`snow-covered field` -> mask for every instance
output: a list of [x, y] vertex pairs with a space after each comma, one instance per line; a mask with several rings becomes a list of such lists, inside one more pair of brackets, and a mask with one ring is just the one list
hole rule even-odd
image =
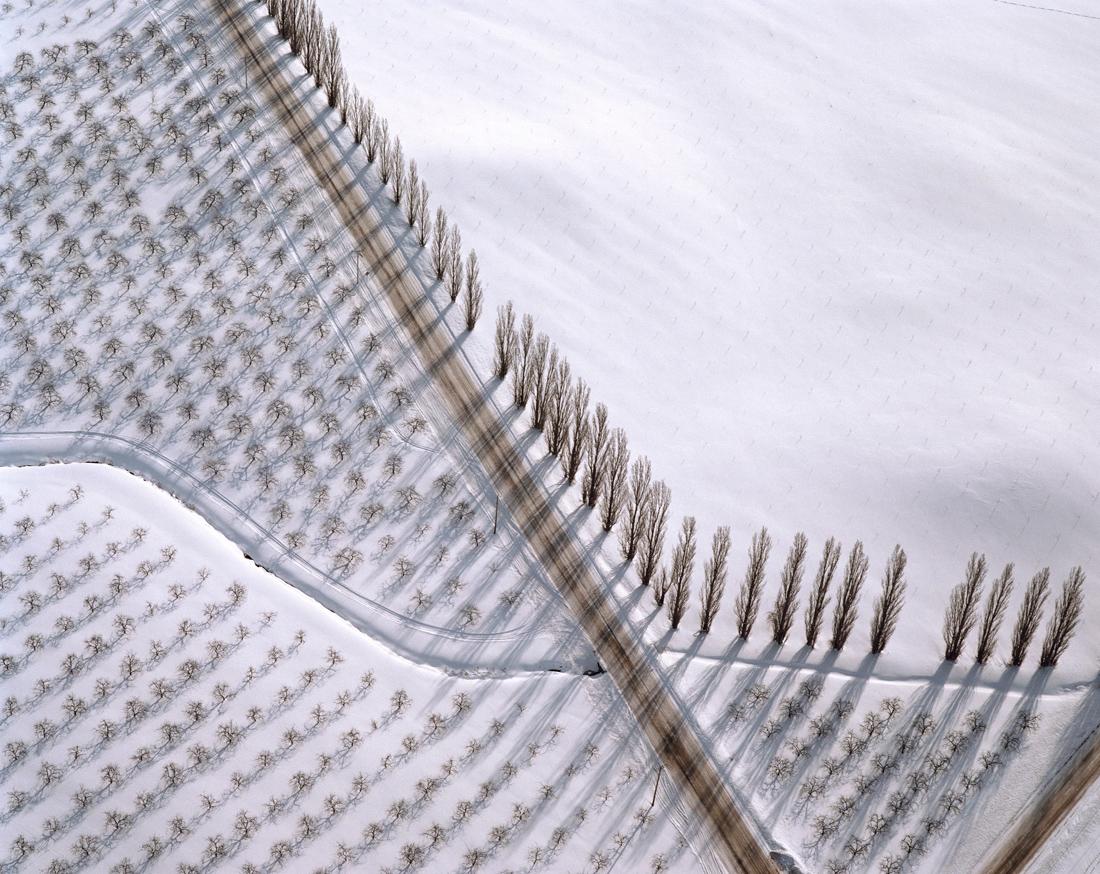
[[[523, 413], [507, 413], [591, 559], [647, 640], [732, 783], [773, 837], [811, 870], [967, 870], [1097, 720], [1094, 687], [1100, 637], [1081, 633], [1055, 671], [1036, 671], [1037, 642], [1022, 670], [1004, 668], [1008, 635], [1027, 579], [1050, 564], [1054, 593], [1074, 564], [1096, 573], [1100, 453], [1090, 435], [1097, 251], [1087, 244], [1095, 216], [1098, 60], [1092, 20], [1000, 2], [846, 4], [818, 9], [774, 2], [696, 7], [324, 2], [356, 82], [374, 99], [481, 261], [489, 314], [469, 337], [438, 287], [428, 292], [488, 386], [492, 309], [507, 297], [532, 313], [674, 491], [666, 560], [683, 513], [700, 518], [691, 610], [675, 633], [589, 512], [577, 511]], [[322, 194], [203, 5], [5, 6], [0, 41], [0, 464], [102, 460], [153, 481], [199, 515], [129, 473], [86, 464], [2, 470], [0, 655], [5, 657], [5, 788], [11, 857], [82, 859], [97, 870], [231, 864], [304, 870], [463, 870], [469, 856], [488, 870], [697, 869], [677, 798], [662, 791], [646, 823], [655, 766], [608, 681], [575, 676], [594, 659], [503, 508], [496, 535], [494, 494]], [[801, 606], [787, 645], [771, 645], [766, 623], [783, 559], [797, 530], [810, 536], [804, 595], [826, 536], [865, 543], [871, 564], [855, 631], [841, 654], [801, 646]], [[1014, 560], [1017, 584], [993, 662], [942, 664], [941, 612], [973, 549], [988, 554], [992, 577]], [[895, 541], [909, 552], [907, 604], [885, 655], [867, 657], [870, 602]], [[766, 523], [775, 539], [760, 617], [749, 642], [736, 642], [733, 608], [750, 533]], [[725, 523], [735, 531], [725, 598], [712, 633], [698, 636], [698, 589], [712, 529]], [[389, 228], [414, 265], [427, 262], [394, 208]], [[1043, 862], [1051, 872], [1086, 852], [1068, 836]], [[1089, 583], [1084, 629], [1100, 622], [1100, 600]], [[356, 152], [363, 182], [381, 200], [385, 188]]]
[[280, 575], [355, 615], [364, 629], [415, 659], [506, 670], [531, 666], [591, 666], [593, 661], [503, 511], [496, 535], [494, 497], [486, 479], [432, 397], [428, 379], [364, 276], [323, 193], [307, 183], [300, 156], [267, 108], [256, 103], [239, 77], [239, 62], [207, 15], [168, 4], [127, 13], [102, 6], [87, 21], [59, 21], [66, 6], [7, 14], [4, 26], [20, 37], [4, 44], [0, 64], [6, 142], [0, 176], [3, 194], [0, 362], [0, 452], [10, 461], [103, 459], [151, 476], [203, 510], [215, 524]]
[[[935, 654], [945, 589], [958, 581], [971, 550], [986, 552], [994, 566], [1014, 560], [1021, 576], [1049, 564], [1057, 581], [1074, 565], [1099, 567], [1100, 453], [1090, 424], [1100, 388], [1094, 376], [1100, 252], [1094, 244], [1100, 171], [1100, 61], [1096, 19], [986, 0], [810, 4], [775, 0], [726, 3], [393, 3], [370, 0], [320, 0], [327, 17], [338, 25], [353, 81], [374, 100], [480, 259], [490, 305], [511, 297], [557, 343], [673, 491], [674, 512], [697, 515], [704, 541], [716, 525], [731, 524], [737, 553], [757, 527], [767, 523], [782, 552], [801, 529], [816, 549], [829, 536], [864, 541], [877, 576], [896, 542], [907, 548], [912, 589], [902, 628], [915, 654]], [[1100, 658], [1100, 638], [1075, 643], [1076, 663], [1089, 673]], [[1088, 16], [1096, 8], [1078, 0], [1053, 6]], [[1100, 597], [1089, 598], [1089, 622], [1100, 622]]]
[[681, 837], [693, 833], [666, 779], [654, 798], [656, 763], [606, 675], [593, 679], [543, 672], [507, 679], [470, 680], [399, 659], [309, 598], [247, 561], [238, 548], [166, 493], [131, 474], [102, 465], [75, 464], [0, 470], [0, 651], [4, 706], [0, 864], [5, 870], [134, 872], [145, 871], [502, 871], [697, 870], [697, 863]]

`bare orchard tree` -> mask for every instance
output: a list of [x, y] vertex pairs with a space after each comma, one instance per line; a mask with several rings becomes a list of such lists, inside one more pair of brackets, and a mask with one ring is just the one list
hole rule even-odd
[[834, 613], [830, 645], [832, 649], [839, 651], [843, 649], [853, 629], [858, 613], [858, 603], [869, 566], [869, 561], [864, 552], [862, 542], [857, 540], [851, 550], [846, 565], [845, 575], [838, 593]]
[[807, 646], [812, 648], [816, 646], [824, 618], [825, 610], [830, 600], [828, 592], [841, 555], [841, 544], [831, 536], [826, 542], [810, 594], [804, 620]]
[[874, 606], [871, 624], [871, 654], [878, 654], [883, 652], [896, 627], [904, 601], [906, 586], [904, 575], [907, 557], [900, 545], [896, 545], [884, 575], [881, 592]]
[[627, 493], [627, 478], [630, 456], [625, 432], [618, 427], [612, 431], [607, 452], [606, 479], [600, 501], [601, 524], [605, 532], [610, 532], [619, 519]]
[[554, 390], [549, 400], [548, 426], [544, 432], [549, 453], [556, 457], [566, 448], [571, 430], [571, 419], [570, 414], [573, 397], [573, 385], [570, 366], [563, 356], [558, 362], [557, 375], [554, 381]]
[[1010, 661], [1011, 666], [1018, 667], [1022, 665], [1041, 620], [1045, 603], [1049, 595], [1049, 585], [1050, 569], [1046, 567], [1035, 574], [1029, 583], [1019, 609], [1013, 633]]
[[626, 562], [634, 559], [643, 530], [643, 522], [648, 505], [651, 481], [651, 465], [649, 459], [644, 456], [638, 456], [631, 467], [629, 487], [626, 499], [624, 525], [620, 528], [619, 535], [620, 553]]
[[1003, 622], [1014, 583], [1013, 578], [1013, 563], [1008, 563], [999, 577], [993, 584], [986, 600], [985, 608], [979, 631], [976, 659], [977, 664], [986, 664], [992, 656], [996, 645], [996, 640]]
[[690, 594], [690, 584], [693, 571], [696, 552], [696, 541], [695, 537], [696, 523], [694, 517], [688, 516], [683, 519], [681, 534], [672, 556], [668, 589], [670, 597], [668, 605], [670, 624], [673, 631], [678, 628], [686, 612]]
[[781, 573], [780, 588], [773, 608], [768, 617], [773, 633], [773, 642], [780, 646], [784, 644], [794, 622], [804, 569], [807, 546], [807, 539], [804, 533], [800, 532], [796, 535]]
[[434, 225], [431, 249], [431, 259], [432, 269], [438, 282], [444, 280], [449, 262], [448, 253], [448, 247], [449, 229], [447, 217], [442, 207], [437, 207], [436, 216]]
[[766, 527], [762, 527], [760, 531], [753, 535], [749, 551], [748, 566], [734, 607], [738, 636], [744, 640], [748, 639], [757, 617], [763, 592], [765, 567], [771, 550], [772, 542]]
[[526, 313], [522, 318], [517, 340], [513, 362], [512, 382], [513, 388], [513, 402], [518, 407], [525, 407], [529, 396], [530, 382], [531, 360], [535, 347], [533, 318]]
[[1055, 667], [1065, 652], [1077, 628], [1082, 612], [1085, 575], [1081, 566], [1073, 568], [1063, 585], [1062, 591], [1055, 603], [1053, 615], [1049, 621], [1040, 657], [1040, 667]]
[[461, 242], [461, 235], [456, 225], [452, 226], [449, 235], [447, 245], [447, 287], [450, 303], [456, 302], [464, 286], [464, 271]]
[[944, 655], [945, 660], [954, 662], [960, 657], [966, 639], [977, 621], [977, 613], [981, 597], [982, 587], [987, 570], [985, 555], [973, 552], [969, 560], [964, 581], [955, 587], [950, 594], [943, 625]]
[[514, 356], [517, 339], [515, 324], [515, 314], [512, 303], [508, 301], [505, 305], [498, 307], [497, 319], [494, 340], [494, 354], [493, 373], [499, 379], [503, 380], [507, 375]]
[[472, 331], [481, 315], [483, 304], [483, 289], [480, 279], [476, 252], [472, 249], [468, 255], [467, 262], [464, 305], [465, 324], [467, 331]]
[[642, 523], [642, 532], [639, 543], [637, 571], [642, 585], [648, 585], [656, 572], [661, 560], [671, 500], [670, 489], [661, 481], [656, 481], [651, 485], [646, 502], [646, 510]]
[[590, 425], [588, 410], [590, 390], [583, 380], [578, 379], [572, 397], [571, 423], [569, 444], [563, 460], [563, 470], [566, 481], [572, 485], [581, 466], [589, 439]]
[[586, 448], [586, 463], [581, 485], [582, 500], [589, 508], [594, 508], [600, 496], [606, 476], [608, 463], [607, 459], [609, 437], [610, 433], [607, 422], [607, 407], [603, 404], [597, 402], [592, 420], [590, 435]]
[[711, 556], [704, 565], [704, 587], [701, 594], [700, 633], [708, 633], [711, 629], [714, 620], [718, 614], [726, 580], [730, 545], [730, 530], [728, 526], [720, 526], [713, 535]]

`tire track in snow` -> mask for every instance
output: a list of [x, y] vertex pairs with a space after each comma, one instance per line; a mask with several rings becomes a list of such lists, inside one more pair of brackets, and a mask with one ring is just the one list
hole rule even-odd
[[704, 826], [707, 848], [727, 870], [764, 874], [778, 871], [761, 839], [759, 827], [743, 812], [699, 737], [698, 730], [647, 649], [596, 576], [514, 442], [506, 426], [465, 363], [440, 313], [436, 311], [421, 280], [411, 272], [399, 246], [395, 243], [375, 205], [345, 161], [336, 142], [340, 126], [331, 113], [314, 105], [317, 92], [310, 87], [303, 96], [286, 69], [293, 61], [281, 39], [277, 44], [267, 24], [252, 11], [256, 7], [231, 4], [230, 0], [209, 0], [226, 32], [234, 34], [243, 59], [257, 71], [254, 84], [282, 120], [321, 187], [326, 188], [372, 274], [422, 360], [424, 370], [440, 388], [456, 422], [517, 523], [599, 655], [654, 751], [680, 788], [696, 821]]

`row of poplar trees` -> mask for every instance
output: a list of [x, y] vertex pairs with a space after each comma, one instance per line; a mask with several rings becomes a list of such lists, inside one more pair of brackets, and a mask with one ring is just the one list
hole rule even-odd
[[[653, 479], [650, 461], [642, 455], [631, 462], [625, 432], [609, 426], [606, 406], [598, 402], [590, 412], [590, 390], [582, 379], [573, 380], [568, 363], [527, 315], [518, 323], [511, 302], [499, 308], [494, 343], [494, 375], [504, 381], [511, 373], [513, 402], [520, 407], [531, 405], [532, 426], [544, 433], [549, 452], [560, 460], [567, 483], [580, 482], [582, 502], [597, 510], [606, 533], [618, 526], [618, 543], [623, 561], [634, 562], [641, 584], [652, 588], [656, 605], [667, 608], [671, 628], [678, 629], [688, 609], [697, 550], [695, 517], [685, 516], [668, 564], [662, 563], [672, 495], [663, 481]], [[463, 256], [461, 234], [440, 206], [431, 217], [428, 188], [414, 160], [406, 162], [399, 136], [391, 136], [388, 123], [348, 80], [335, 25], [326, 26], [315, 0], [266, 0], [279, 33], [306, 67], [387, 185], [422, 247], [430, 245], [431, 269], [453, 304], [462, 296], [465, 328], [474, 329], [483, 309], [483, 289], [475, 250]], [[981, 609], [987, 559], [974, 553], [963, 581], [951, 592], [944, 621], [944, 658], [957, 662], [970, 633], [978, 626], [976, 661], [984, 665], [992, 656], [1014, 584], [1012, 563], [994, 581]], [[841, 544], [830, 537], [824, 546], [803, 615], [806, 646], [817, 646], [830, 602], [834, 602], [829, 647], [842, 650], [853, 631], [869, 563], [860, 540], [850, 550], [834, 597], [830, 594], [841, 556]], [[798, 533], [781, 569], [779, 590], [767, 617], [774, 644], [785, 645], [795, 624], [806, 563], [807, 538]], [[906, 552], [897, 545], [888, 561], [872, 612], [870, 632], [871, 653], [882, 653], [896, 628], [905, 597]], [[1083, 609], [1084, 572], [1076, 566], [1065, 581], [1048, 625], [1040, 656], [1040, 666], [1055, 666], [1075, 633]], [[766, 527], [751, 537], [747, 568], [733, 607], [737, 635], [748, 640], [762, 607], [766, 566], [773, 544]], [[726, 586], [731, 531], [723, 525], [714, 533], [700, 596], [700, 633], [709, 632], [718, 614]], [[1028, 582], [1013, 631], [1009, 664], [1020, 666], [1037, 632], [1049, 594], [1050, 568], [1043, 568]]]
[[337, 31], [334, 25], [326, 25], [315, 0], [267, 0], [267, 9], [282, 36], [326, 95], [329, 106], [339, 112], [342, 123], [349, 128], [357, 145], [362, 148], [368, 161], [376, 167], [383, 184], [389, 186], [394, 203], [401, 209], [421, 248], [431, 244], [432, 269], [437, 280], [443, 283], [452, 304], [462, 297], [464, 321], [467, 330], [473, 330], [482, 313], [484, 296], [476, 252], [471, 250], [464, 258], [460, 231], [447, 217], [442, 207], [436, 209], [434, 221], [430, 210], [428, 185], [421, 177], [415, 160], [406, 161], [400, 138], [391, 134], [387, 120], [380, 116], [371, 100], [363, 98], [355, 87], [350, 84], [342, 59]]
[[[606, 406], [598, 402], [590, 411], [590, 389], [582, 379], [573, 379], [569, 364], [544, 333], [536, 334], [529, 314], [518, 322], [511, 302], [498, 309], [494, 346], [493, 375], [502, 381], [511, 376], [512, 400], [517, 407], [531, 407], [531, 426], [543, 432], [549, 453], [560, 460], [566, 482], [573, 484], [579, 478], [583, 504], [598, 510], [604, 532], [616, 527], [622, 559], [634, 563], [641, 585], [651, 586], [656, 605], [666, 608], [672, 629], [679, 627], [687, 612], [697, 551], [696, 519], [685, 516], [668, 564], [662, 563], [672, 497], [664, 482], [653, 479], [650, 461], [642, 455], [631, 462], [625, 431], [609, 426]], [[833, 605], [828, 645], [838, 651], [844, 648], [854, 628], [869, 565], [862, 542], [853, 544], [835, 589], [833, 584], [842, 558], [842, 545], [833, 537], [825, 542], [803, 613], [806, 646], [816, 647], [825, 627], [829, 605]], [[1009, 564], [991, 587], [982, 610], [981, 604], [987, 559], [975, 553], [970, 559], [965, 579], [950, 595], [944, 622], [945, 659], [957, 662], [970, 633], [979, 626], [976, 660], [983, 664], [991, 660], [1013, 588], [1013, 566]], [[808, 538], [801, 532], [796, 535], [780, 573], [779, 589], [767, 618], [774, 644], [785, 645], [795, 625], [807, 562]], [[906, 553], [898, 544], [888, 560], [871, 615], [870, 652], [882, 653], [896, 629], [906, 594]], [[766, 526], [751, 537], [745, 574], [733, 607], [738, 637], [748, 640], [763, 605], [766, 567], [773, 545]], [[1040, 657], [1040, 666], [1054, 666], [1065, 652], [1082, 612], [1084, 572], [1077, 566], [1066, 580], [1050, 621]], [[729, 527], [722, 526], [714, 533], [700, 591], [699, 632], [709, 633], [718, 614], [725, 590], [731, 542]], [[1050, 568], [1043, 568], [1029, 583], [1013, 630], [1009, 665], [1020, 666], [1037, 632], [1049, 591]]]

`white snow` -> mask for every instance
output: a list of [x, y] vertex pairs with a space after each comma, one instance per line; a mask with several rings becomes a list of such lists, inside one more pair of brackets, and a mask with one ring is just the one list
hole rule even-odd
[[[0, 861], [14, 862], [19, 835], [35, 847], [18, 869], [46, 870], [53, 859], [84, 862], [87, 871], [142, 871], [150, 839], [159, 838], [163, 849], [143, 870], [200, 870], [209, 863], [236, 870], [272, 870], [271, 849], [286, 840], [292, 851], [281, 871], [331, 870], [347, 847], [344, 869], [401, 870], [404, 846], [421, 847], [421, 870], [459, 872], [467, 851], [484, 850], [483, 870], [530, 870], [529, 852], [541, 847], [540, 871], [585, 871], [597, 853], [622, 866], [647, 869], [658, 854], [675, 870], [702, 870], [679, 836], [694, 834], [667, 779], [644, 823], [634, 816], [650, 807], [657, 764], [609, 680], [543, 672], [509, 679], [471, 680], [401, 660], [316, 602], [248, 562], [237, 547], [166, 493], [131, 474], [104, 465], [70, 464], [0, 470], [0, 654], [17, 662], [3, 677], [5, 754], [0, 780], [6, 800]], [[241, 812], [258, 820], [250, 838], [236, 831]], [[123, 665], [127, 653], [136, 655], [136, 672], [128, 681]], [[244, 601], [233, 606], [227, 587], [240, 582]], [[294, 791], [292, 777], [299, 771], [310, 777], [307, 788]], [[468, 819], [452, 818], [463, 800], [473, 804]], [[23, 643], [35, 631], [47, 640], [35, 650]], [[199, 666], [189, 681], [179, 668], [192, 658]], [[435, 848], [425, 833], [435, 823], [443, 830]], [[566, 830], [560, 848], [548, 851], [558, 827]], [[169, 686], [164, 701], [153, 694], [158, 680]], [[178, 767], [178, 787], [165, 776], [169, 765]], [[72, 654], [78, 667], [70, 677], [63, 666]], [[407, 695], [408, 704], [395, 712], [395, 694]], [[90, 797], [82, 809], [74, 798], [84, 788]], [[372, 843], [364, 834], [373, 822], [380, 826]], [[311, 819], [312, 837], [303, 835], [303, 816]], [[273, 761], [262, 768], [258, 757], [266, 749]], [[186, 830], [171, 839], [176, 816]], [[192, 717], [192, 703], [203, 704], [204, 716]], [[420, 791], [425, 779], [437, 780], [427, 795]], [[459, 694], [468, 698], [468, 709], [456, 708]], [[365, 788], [354, 790], [355, 776], [365, 777]], [[494, 850], [491, 829], [502, 826]], [[331, 649], [344, 659], [330, 666]], [[228, 743], [229, 725], [240, 733]], [[345, 750], [352, 729], [359, 737]], [[21, 519], [35, 523], [23, 534]]]
[[[813, 867], [839, 848], [807, 848], [812, 817], [760, 782], [765, 767], [808, 726], [808, 711], [767, 743], [758, 730], [788, 692], [777, 691], [749, 729], [724, 721], [757, 681], [790, 691], [811, 676], [825, 677], [819, 709], [855, 693], [854, 721], [892, 695], [903, 699], [902, 724], [928, 706], [942, 728], [919, 753], [928, 756], [971, 708], [991, 717], [949, 776], [957, 780], [1023, 709], [1040, 713], [1044, 743], [1028, 742], [1003, 774], [980, 790], [920, 869], [972, 864], [1041, 787], [1060, 758], [1096, 721], [1092, 686], [1100, 639], [1082, 632], [1054, 673], [1021, 670], [941, 665], [941, 608], [973, 549], [1018, 566], [1013, 610], [1032, 571], [1049, 563], [1055, 588], [1075, 563], [1096, 574], [1100, 453], [1087, 426], [1095, 398], [1096, 248], [1098, 21], [1076, 0], [1058, 12], [999, 2], [691, 5], [395, 4], [323, 1], [356, 81], [376, 102], [481, 260], [490, 313], [461, 349], [486, 376], [493, 305], [511, 297], [545, 329], [673, 490], [675, 512], [700, 518], [696, 587], [714, 525], [732, 524], [735, 542], [723, 610], [712, 634], [696, 638], [696, 606], [676, 633], [585, 513], [568, 518], [633, 621], [651, 643], [738, 790], [782, 845]], [[384, 668], [362, 721], [379, 720], [393, 690], [411, 690], [417, 727], [457, 689], [477, 690], [476, 727], [524, 700], [513, 741], [475, 767], [478, 782], [516, 758], [552, 719], [567, 727], [567, 746], [478, 821], [476, 838], [459, 829], [464, 852], [596, 739], [615, 754], [526, 827], [518, 827], [491, 862], [525, 868], [529, 840], [545, 844], [554, 824], [596, 806], [577, 846], [545, 863], [548, 870], [577, 870], [612, 845], [643, 800], [653, 764], [608, 682], [529, 673], [552, 664], [575, 670], [589, 655], [510, 522], [483, 548], [466, 538], [492, 525], [492, 492], [371, 285], [350, 258], [351, 245], [269, 112], [239, 116], [238, 61], [204, 15], [185, 27], [177, 5], [158, 7], [170, 55], [192, 63], [172, 71], [140, 32], [147, 8], [127, 25], [154, 84], [135, 88], [125, 46], [110, 36], [123, 9], [66, 7], [70, 21], [36, 9], [3, 12], [5, 26], [25, 28], [3, 51], [4, 99], [25, 129], [0, 156], [0, 174], [24, 212], [4, 221], [0, 401], [19, 407], [1, 427], [0, 462], [99, 459], [143, 474], [195, 508], [219, 533], [131, 474], [83, 465], [0, 472], [8, 537], [16, 512], [38, 518], [29, 554], [44, 556], [55, 528], [44, 507], [79, 478], [93, 503], [110, 500], [126, 519], [155, 531], [149, 550], [180, 537], [180, 559], [247, 578], [249, 621], [260, 622], [257, 601], [307, 627], [310, 659], [332, 639]], [[731, 612], [750, 532], [764, 523], [775, 536], [763, 614], [794, 531], [810, 535], [808, 583], [825, 537], [864, 541], [872, 562], [855, 635], [839, 656], [800, 647], [800, 620], [785, 649], [769, 645], [763, 615], [749, 643], [735, 643]], [[97, 40], [161, 169], [152, 171], [119, 109], [100, 99], [90, 62], [75, 59], [76, 83], [63, 86], [41, 49], [90, 35]], [[870, 600], [894, 542], [908, 549], [910, 592], [900, 629], [881, 659], [865, 657]], [[628, 843], [620, 864], [635, 869], [665, 851], [676, 871], [699, 864], [670, 831], [687, 827], [675, 798], [659, 798], [670, 819]], [[33, 49], [40, 74], [85, 166], [64, 169], [34, 96], [10, 65], [20, 50]], [[49, 584], [33, 561], [3, 599], [0, 653], [21, 647], [24, 624], [48, 634], [59, 604], [21, 619], [16, 596]], [[103, 153], [74, 114], [92, 100], [138, 201], [126, 206], [99, 162]], [[374, 819], [445, 759], [434, 749], [414, 775], [383, 781], [367, 808]], [[242, 559], [241, 549], [375, 638], [444, 672], [404, 661]], [[371, 402], [406, 464], [393, 475], [356, 414]], [[198, 864], [210, 836], [231, 826], [212, 816], [173, 850]], [[429, 824], [418, 817], [385, 832], [384, 865]], [[46, 202], [25, 190], [26, 164], [47, 164], [53, 184]], [[0, 780], [29, 785], [52, 752], [39, 749]], [[136, 855], [152, 824], [140, 822], [103, 853]], [[199, 95], [219, 109], [209, 130], [183, 98]], [[200, 68], [187, 29], [204, 33], [215, 62]], [[941, 800], [944, 782], [906, 814], [914, 824]], [[850, 767], [819, 805], [835, 804], [860, 771]], [[1081, 852], [1071, 837], [1051, 849], [1046, 868]], [[269, 398], [287, 401], [298, 438], [270, 411]], [[279, 731], [309, 719], [302, 702], [280, 714]], [[377, 749], [402, 757], [398, 729], [388, 725]], [[533, 460], [544, 454], [522, 415], [515, 421]], [[432, 492], [442, 473], [456, 473], [458, 490], [445, 499]], [[189, 785], [173, 813], [198, 810], [200, 786]], [[1084, 630], [1100, 622], [1100, 601], [1090, 583]], [[447, 815], [475, 779], [442, 790]], [[32, 805], [18, 826], [41, 830], [44, 811]], [[335, 566], [342, 548], [362, 553], [347, 574]], [[166, 379], [179, 366], [192, 381], [175, 395]], [[99, 762], [73, 768], [75, 781], [99, 779]], [[449, 509], [462, 498], [474, 516], [456, 526]], [[108, 211], [90, 216], [80, 179]], [[274, 388], [258, 395], [252, 379], [268, 368]], [[27, 697], [34, 677], [22, 669], [12, 688]], [[867, 859], [896, 851], [896, 830]], [[174, 357], [170, 367], [150, 361], [158, 344]], [[53, 645], [26, 663], [60, 662]], [[491, 668], [497, 679], [472, 681], [469, 668]], [[4, 570], [24, 560], [9, 539]], [[394, 577], [403, 556], [414, 565], [411, 579]], [[152, 218], [153, 235], [133, 224], [138, 212]], [[63, 252], [67, 234], [78, 238], [84, 253]], [[244, 363], [247, 343], [259, 347], [259, 365]], [[188, 211], [178, 222], [164, 213], [173, 201]], [[25, 710], [8, 722], [28, 734]], [[65, 552], [46, 561], [73, 571]], [[70, 226], [47, 227], [57, 209]], [[461, 597], [446, 587], [461, 572]], [[233, 134], [224, 153], [212, 137]], [[249, 442], [269, 452], [253, 462]], [[99, 379], [87, 392], [76, 374]]]
[[[121, 42], [114, 35], [124, 20], [108, 4], [86, 21], [61, 23], [32, 9], [7, 16], [24, 39], [6, 44], [1, 55], [6, 147], [0, 171], [4, 206], [0, 302], [6, 326], [0, 337], [0, 457], [21, 464], [45, 459], [106, 461], [141, 472], [196, 506], [260, 562], [317, 597], [335, 602], [373, 636], [416, 660], [508, 671], [544, 667], [590, 668], [594, 659], [504, 509], [494, 537], [494, 494], [368, 277], [362, 276], [337, 218], [274, 114], [252, 100], [230, 73], [240, 62], [210, 17], [182, 6], [142, 7]], [[125, 111], [105, 99], [90, 56], [101, 58]], [[49, 184], [35, 187], [28, 179], [36, 165], [48, 173]], [[33, 62], [19, 73], [16, 58], [30, 48]], [[47, 91], [55, 105], [40, 109], [35, 91]], [[101, 47], [84, 53], [76, 44], [87, 38]], [[196, 38], [216, 61], [204, 65]], [[65, 49], [54, 61], [46, 53], [55, 44]]]
[[[944, 591], [959, 581], [970, 551], [986, 552], [995, 568], [1013, 560], [1021, 577], [1050, 564], [1056, 585], [1076, 563], [1096, 573], [1100, 454], [1089, 421], [1099, 393], [1094, 351], [1100, 302], [1094, 293], [1100, 253], [1093, 241], [1100, 181], [1100, 53], [1088, 4], [1055, 4], [1085, 17], [984, 0], [811, 4], [763, 0], [733, 4], [420, 3], [320, 0], [326, 15], [338, 25], [353, 81], [372, 98], [480, 258], [491, 305], [512, 297], [560, 347], [673, 491], [675, 512], [697, 515], [704, 540], [716, 524], [732, 524], [736, 545], [767, 523], [782, 554], [800, 529], [817, 549], [827, 536], [865, 541], [876, 579], [896, 542], [908, 550], [912, 595], [901, 627], [915, 659], [933, 669]], [[1072, 660], [1084, 673], [1100, 659], [1100, 640], [1077, 640]], [[1089, 597], [1089, 622], [1100, 621], [1100, 598]]]
[[[988, 1], [808, 5], [772, 0], [736, 4], [424, 3], [320, 2], [339, 29], [352, 79], [376, 103], [479, 258], [491, 305], [512, 297], [558, 345], [673, 490], [675, 512], [699, 517], [701, 566], [715, 525], [731, 524], [735, 542], [723, 610], [712, 634], [697, 638], [695, 609], [675, 634], [607, 540], [599, 566], [692, 705], [720, 712], [739, 690], [717, 679], [772, 668], [779, 677], [828, 676], [828, 687], [864, 683], [876, 698], [949, 693], [977, 708], [1035, 706], [1053, 743], [1025, 747], [992, 801], [971, 802], [962, 825], [922, 865], [973, 864], [1035, 794], [1062, 753], [1096, 722], [1088, 705], [1100, 651], [1100, 598], [1089, 582], [1083, 629], [1054, 673], [1004, 669], [1000, 661], [1024, 584], [1039, 567], [1050, 565], [1054, 592], [1074, 564], [1096, 577], [1100, 454], [1088, 423], [1100, 390], [1094, 377], [1100, 252], [1093, 243], [1100, 178], [1100, 69], [1096, 22], [1079, 2], [1054, 10]], [[826, 537], [864, 541], [872, 563], [855, 634], [840, 657], [799, 647], [800, 623], [783, 651], [769, 645], [764, 616], [748, 644], [735, 644], [732, 611], [750, 533], [766, 523], [775, 540], [763, 610], [769, 609], [779, 568], [796, 530], [811, 538], [806, 588]], [[1012, 560], [1018, 581], [995, 664], [975, 672], [969, 650], [953, 670], [943, 665], [940, 629], [945, 598], [974, 550], [988, 554], [992, 577]], [[907, 549], [909, 593], [899, 630], [881, 659], [865, 658], [871, 601], [894, 543]], [[805, 857], [808, 822], [754, 794], [752, 806], [796, 856]], [[725, 730], [700, 717], [718, 756], [730, 754]], [[488, 332], [465, 347], [488, 371]], [[756, 785], [759, 774], [734, 766], [734, 786]], [[597, 540], [597, 527], [578, 525], [582, 538]], [[888, 842], [867, 860], [874, 869]]]

